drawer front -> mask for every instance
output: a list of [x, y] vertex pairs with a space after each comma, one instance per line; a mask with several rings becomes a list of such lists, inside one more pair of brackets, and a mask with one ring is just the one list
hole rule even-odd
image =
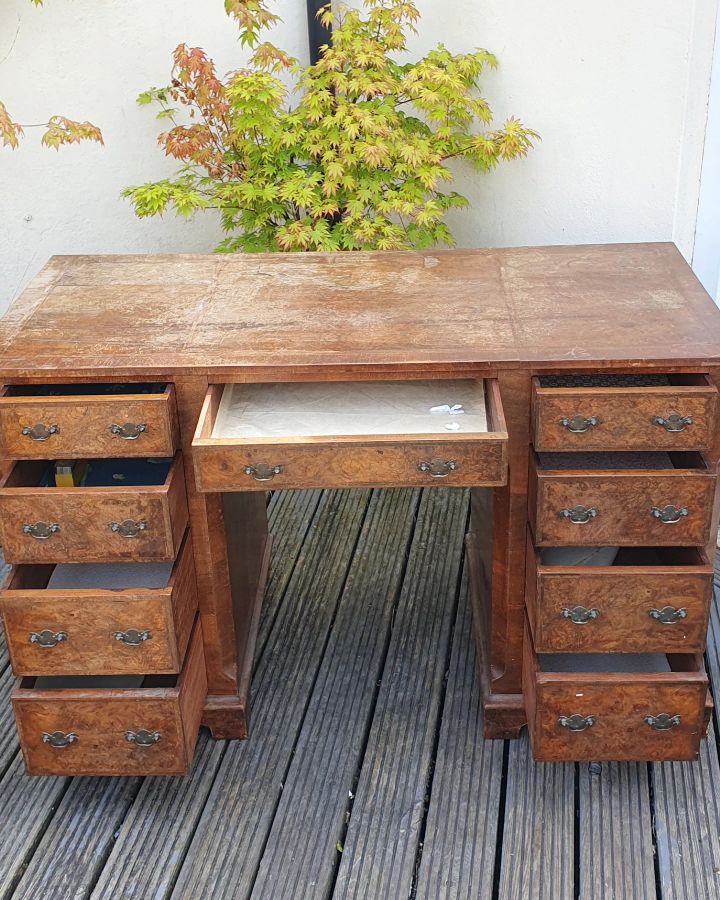
[[713, 570], [711, 564], [688, 566], [661, 566], [556, 567], [540, 565], [538, 555], [529, 541], [528, 549], [526, 602], [536, 652], [600, 653], [605, 652], [702, 653], [704, 649], [712, 594]]
[[191, 764], [207, 688], [201, 633], [198, 622], [194, 629], [184, 667], [175, 687], [160, 687], [34, 690], [22, 680], [12, 693], [12, 703], [28, 774], [50, 775], [185, 775]]
[[39, 397], [0, 396], [0, 455], [14, 459], [48, 459], [67, 458], [172, 456], [179, 444], [179, 437], [174, 386], [169, 386], [164, 392], [155, 394]]
[[537, 661], [526, 637], [526, 652], [523, 678], [531, 746], [535, 759], [543, 761], [693, 760], [697, 758], [704, 728], [707, 681], [701, 657], [697, 657], [697, 669], [692, 672], [676, 672], [648, 675], [537, 673]]
[[610, 450], [704, 450], [712, 446], [716, 415], [717, 391], [704, 377], [697, 379], [706, 382], [703, 386], [676, 386], [645, 388], [541, 388], [537, 379], [533, 379], [533, 443], [537, 451]]
[[622, 471], [594, 474], [586, 471], [580, 472], [546, 473], [537, 469], [536, 460], [531, 460], [530, 517], [536, 544], [540, 546], [609, 545], [632, 546], [705, 546], [709, 541], [716, 477], [700, 470], [664, 470], [660, 473], [630, 473]]
[[197, 607], [197, 596], [191, 543], [188, 536], [184, 541], [166, 588], [153, 589], [97, 590], [45, 589], [53, 566], [20, 566], [10, 577], [0, 596], [5, 632], [13, 670], [18, 675], [114, 675], [178, 673], [181, 669]]
[[166, 481], [162, 486], [117, 488], [50, 488], [6, 487], [0, 488], [0, 532], [6, 560], [12, 564], [27, 563], [101, 562], [126, 561], [148, 562], [174, 560], [185, 530], [188, 515], [182, 461], [179, 452], [173, 461]]

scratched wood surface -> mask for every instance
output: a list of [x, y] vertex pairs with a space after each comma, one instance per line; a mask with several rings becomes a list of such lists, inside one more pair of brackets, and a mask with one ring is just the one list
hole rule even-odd
[[[461, 541], [468, 509], [463, 491], [276, 493], [268, 506], [276, 542], [254, 678], [253, 733], [246, 743], [216, 742], [201, 734], [191, 775], [182, 779], [29, 778], [23, 774], [7, 700], [12, 678], [0, 640], [0, 898], [256, 898], [272, 900], [338, 897], [496, 900], [715, 900], [720, 894], [720, 769], [715, 718], [697, 764], [534, 764], [525, 736], [516, 742], [483, 741]], [[716, 600], [711, 619], [707, 658], [711, 678], [720, 688], [720, 617]]]
[[708, 363], [720, 358], [720, 314], [678, 251], [671, 243], [388, 253], [180, 255], [166, 256], [81, 256], [52, 258], [0, 323], [0, 378], [28, 378], [59, 369], [67, 376], [122, 377], [122, 373], [252, 374], [282, 380], [284, 368], [297, 376], [314, 366], [338, 374], [393, 365], [406, 374], [415, 366], [425, 372], [490, 366], [593, 363], [596, 368], [618, 362]]

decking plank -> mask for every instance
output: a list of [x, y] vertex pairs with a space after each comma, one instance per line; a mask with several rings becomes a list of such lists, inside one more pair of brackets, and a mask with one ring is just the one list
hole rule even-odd
[[626, 897], [636, 900], [656, 900], [657, 894], [655, 881], [654, 858], [648, 767], [645, 763], [581, 763], [579, 767], [579, 832], [580, 836], [579, 883], [579, 900], [611, 900]]
[[324, 493], [267, 644], [256, 671], [254, 683], [252, 732], [249, 741], [229, 743], [172, 895], [179, 898], [210, 896], [240, 898], [250, 893], [313, 685], [371, 494], [367, 491], [331, 491]]
[[283, 790], [253, 890], [253, 897], [306, 898], [326, 896], [334, 881], [337, 858], [336, 844], [343, 834], [349, 795], [372, 717], [375, 686], [380, 675], [395, 602], [401, 586], [406, 555], [412, 536], [420, 491], [405, 490], [375, 492], [353, 562]]
[[574, 868], [575, 764], [535, 763], [530, 751], [527, 733], [523, 732], [519, 739], [509, 742], [509, 757], [503, 828], [499, 896], [505, 900], [572, 900], [574, 893]]
[[412, 886], [443, 692], [448, 649], [455, 617], [469, 495], [465, 491], [433, 490], [423, 494], [405, 580], [402, 587], [376, 707], [343, 850], [335, 888], [335, 897], [367, 897], [392, 900], [409, 896]]
[[467, 581], [465, 572], [456, 622], [436, 763], [434, 772], [421, 859], [416, 885], [416, 897], [420, 900], [440, 900], [444, 898], [488, 898], [492, 896], [497, 831], [502, 783], [504, 742], [483, 740], [479, 684], [476, 676], [474, 643], [472, 637], [470, 605], [467, 598]]

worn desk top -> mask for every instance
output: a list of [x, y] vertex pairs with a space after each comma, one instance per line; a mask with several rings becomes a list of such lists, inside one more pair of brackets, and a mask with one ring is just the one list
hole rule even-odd
[[632, 366], [651, 361], [677, 365], [720, 361], [720, 314], [673, 244], [617, 245], [397, 253], [53, 257], [0, 323], [0, 376], [7, 379], [49, 375], [68, 377], [138, 377], [186, 374], [255, 379], [323, 373], [329, 376], [384, 370], [459, 373], [522, 365], [537, 368]]

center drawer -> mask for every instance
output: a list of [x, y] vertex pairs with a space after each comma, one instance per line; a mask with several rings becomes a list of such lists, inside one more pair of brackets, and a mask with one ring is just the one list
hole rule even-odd
[[0, 484], [0, 536], [7, 563], [47, 563], [129, 561], [148, 562], [174, 560], [184, 533], [188, 517], [182, 457], [179, 451], [171, 461], [159, 461], [152, 469], [156, 483], [134, 484], [128, 469], [135, 461], [113, 460], [107, 479], [101, 478], [102, 486], [48, 487], [48, 463], [36, 461], [20, 461], [15, 463]]
[[197, 484], [201, 491], [265, 490], [274, 488], [413, 486], [417, 485], [494, 486], [507, 483], [507, 433], [497, 380], [480, 380], [397, 382], [329, 382], [325, 383], [212, 385], [208, 391], [193, 442], [193, 455]]
[[175, 564], [122, 563], [111, 565], [21, 565], [13, 571], [0, 594], [4, 627], [13, 670], [18, 675], [109, 675], [178, 673], [182, 666], [197, 608], [197, 597], [191, 539], [186, 533]]
[[182, 775], [189, 772], [198, 735], [207, 686], [200, 621], [195, 624], [182, 673], [178, 676], [147, 676], [136, 686], [127, 686], [127, 678], [105, 678], [100, 687], [97, 678], [76, 680], [65, 678], [21, 678], [12, 693], [11, 698], [26, 768], [31, 775]]
[[538, 454], [530, 452], [529, 516], [536, 544], [540, 546], [610, 545], [703, 546], [709, 543], [716, 477], [709, 469], [702, 455], [694, 452], [682, 453], [595, 454], [589, 459], [578, 454]]

